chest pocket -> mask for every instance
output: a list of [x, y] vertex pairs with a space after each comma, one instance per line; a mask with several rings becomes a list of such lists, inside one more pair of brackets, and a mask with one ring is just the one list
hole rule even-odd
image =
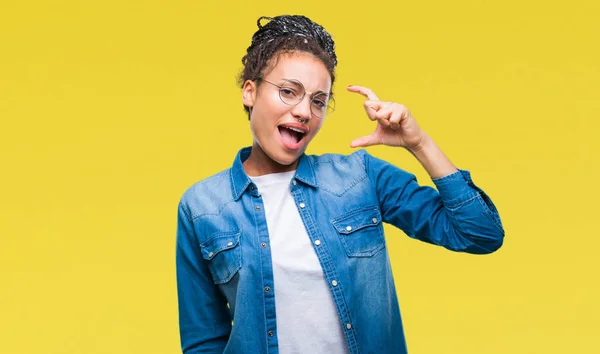
[[385, 247], [385, 240], [381, 222], [381, 215], [378, 207], [370, 207], [351, 212], [333, 220], [332, 222], [349, 257], [371, 257]]
[[228, 282], [237, 272], [241, 267], [241, 255], [240, 238], [242, 231], [220, 233], [213, 235], [210, 240], [200, 244], [201, 252], [203, 257], [206, 261], [212, 276], [215, 284], [220, 284]]

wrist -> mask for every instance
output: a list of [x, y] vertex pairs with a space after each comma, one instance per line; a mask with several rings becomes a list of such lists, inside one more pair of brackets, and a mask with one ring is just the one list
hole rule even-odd
[[421, 134], [421, 138], [416, 145], [408, 146], [405, 148], [414, 155], [417, 156], [417, 154], [421, 154], [428, 149], [430, 149], [434, 145], [433, 141], [430, 136], [429, 137], [426, 133], [422, 132]]
[[458, 170], [435, 143], [432, 138], [425, 134], [420, 143], [409, 149], [411, 153], [421, 164], [433, 179], [442, 177], [458, 171]]

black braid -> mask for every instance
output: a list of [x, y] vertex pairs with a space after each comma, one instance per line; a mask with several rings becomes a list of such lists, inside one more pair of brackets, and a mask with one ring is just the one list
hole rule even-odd
[[[272, 42], [276, 37], [289, 36], [298, 36], [313, 39], [331, 58], [334, 68], [337, 66], [337, 57], [335, 53], [335, 45], [329, 33], [323, 27], [304, 16], [296, 15], [291, 16], [280, 16], [273, 18], [262, 16], [257, 21], [257, 25], [259, 29], [253, 36], [251, 45], [247, 50], [248, 54], [255, 46], [265, 42]], [[265, 19], [270, 20], [264, 27], [260, 22]]]
[[[260, 17], [257, 21], [258, 30], [253, 35], [251, 45], [247, 48], [246, 55], [242, 58], [243, 70], [238, 79], [241, 88], [246, 80], [256, 80], [261, 78], [271, 59], [277, 59], [278, 54], [301, 51], [312, 54], [323, 62], [329, 71], [333, 85], [335, 78], [334, 71], [338, 63], [335, 51], [335, 44], [331, 36], [323, 27], [304, 16], [296, 15], [284, 15], [271, 18], [264, 16]], [[270, 20], [264, 25], [260, 22], [264, 20]], [[246, 106], [245, 111], [249, 114], [249, 110]]]

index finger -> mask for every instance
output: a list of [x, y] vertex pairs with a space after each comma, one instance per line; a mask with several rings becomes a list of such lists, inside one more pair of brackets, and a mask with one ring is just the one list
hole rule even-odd
[[380, 100], [377, 96], [371, 89], [361, 86], [353, 85], [351, 85], [346, 88], [350, 91], [358, 93], [364, 96], [368, 99], [371, 100], [380, 101]]

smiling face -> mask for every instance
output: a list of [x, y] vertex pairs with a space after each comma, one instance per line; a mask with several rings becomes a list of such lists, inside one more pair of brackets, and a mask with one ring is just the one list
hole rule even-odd
[[[245, 81], [242, 94], [243, 103], [251, 109], [250, 120], [250, 126], [254, 139], [251, 155], [244, 164], [248, 174], [262, 174], [288, 171], [296, 168], [298, 158], [303, 154], [309, 143], [315, 136], [322, 126], [323, 119], [317, 117], [311, 112], [318, 112], [319, 107], [326, 103], [321, 93], [329, 93], [331, 89], [331, 76], [324, 63], [311, 54], [302, 52], [279, 54], [276, 65], [265, 73], [261, 81]], [[293, 100], [293, 96], [299, 92], [300, 88], [300, 83], [307, 92], [299, 103], [295, 105], [283, 103], [282, 98], [289, 103]]]

